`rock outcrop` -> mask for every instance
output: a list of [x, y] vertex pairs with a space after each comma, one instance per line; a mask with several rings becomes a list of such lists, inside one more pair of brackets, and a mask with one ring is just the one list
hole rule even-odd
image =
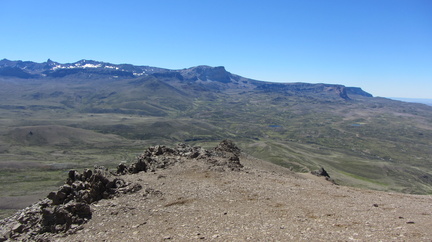
[[[175, 149], [160, 145], [151, 147], [144, 151], [132, 165], [121, 163], [115, 172], [110, 172], [102, 167], [96, 167], [92, 170], [86, 169], [81, 174], [75, 170], [69, 171], [66, 182], [56, 191], [50, 192], [45, 199], [21, 211], [10, 217], [0, 221], [0, 241], [12, 240], [37, 241], [49, 240], [54, 234], [61, 235], [71, 234], [82, 228], [82, 225], [92, 218], [92, 213], [90, 205], [102, 199], [107, 199], [124, 194], [137, 192], [142, 189], [142, 185], [127, 182], [119, 176], [142, 172], [154, 172], [160, 169], [165, 169], [176, 164], [192, 160], [202, 161], [210, 170], [221, 171], [229, 170], [238, 171], [242, 168], [239, 157], [241, 151], [232, 141], [224, 140], [213, 150], [206, 150], [200, 147], [194, 147], [179, 143]], [[145, 189], [151, 191], [151, 188]]]
[[193, 147], [185, 144], [178, 144], [176, 148], [171, 148], [159, 145], [149, 148], [140, 155], [137, 159], [137, 161], [129, 166], [123, 163], [119, 164], [117, 170], [117, 174], [123, 175], [129, 173], [137, 173], [142, 171], [146, 172], [150, 171], [153, 172], [159, 169], [164, 169], [177, 163], [181, 162], [181, 158], [199, 159], [208, 164], [210, 168], [218, 169], [222, 171], [226, 169], [235, 170], [239, 170], [244, 166], [240, 164], [239, 154], [240, 156], [241, 151], [231, 140], [224, 140], [213, 150], [207, 150], [197, 146]]
[[0, 221], [0, 241], [10, 240], [27, 240], [31, 241], [38, 240], [44, 240], [49, 237], [53, 233], [61, 233], [65, 234], [72, 233], [79, 229], [81, 225], [88, 221], [92, 216], [92, 212], [90, 208], [90, 204], [108, 198], [122, 194], [135, 192], [141, 189], [140, 185], [126, 182], [120, 178], [111, 176], [105, 168], [98, 167], [92, 170], [86, 169], [82, 174], [74, 170], [69, 171], [66, 183], [57, 190], [59, 191], [51, 192], [45, 199], [22, 210], [10, 217]]
[[322, 166], [319, 170], [316, 170], [311, 172], [313, 175], [325, 177], [326, 179], [330, 179], [330, 175], [327, 172]]

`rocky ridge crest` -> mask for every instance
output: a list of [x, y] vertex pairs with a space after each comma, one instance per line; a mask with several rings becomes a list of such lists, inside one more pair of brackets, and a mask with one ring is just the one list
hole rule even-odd
[[232, 141], [224, 140], [213, 150], [207, 150], [200, 147], [181, 144], [174, 148], [159, 145], [150, 147], [139, 156], [136, 162], [128, 166], [121, 162], [115, 171], [109, 171], [103, 167], [96, 167], [92, 170], [86, 169], [81, 173], [75, 170], [69, 172], [66, 182], [56, 191], [50, 192], [46, 198], [18, 212], [10, 217], [0, 221], [0, 241], [12, 240], [35, 241], [48, 241], [54, 236], [65, 236], [82, 229], [82, 225], [89, 221], [92, 217], [90, 205], [104, 199], [108, 199], [125, 194], [134, 193], [142, 189], [141, 185], [125, 181], [121, 176], [128, 174], [133, 174], [141, 172], [154, 172], [160, 169], [165, 169], [178, 163], [193, 159], [198, 160], [207, 165], [209, 170], [220, 171], [230, 170], [239, 172], [243, 167], [239, 160], [240, 150]]

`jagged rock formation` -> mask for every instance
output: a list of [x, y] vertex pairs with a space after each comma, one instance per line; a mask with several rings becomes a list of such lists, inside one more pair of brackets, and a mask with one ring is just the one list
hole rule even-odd
[[58, 191], [49, 193], [47, 198], [19, 212], [13, 216], [0, 221], [0, 242], [8, 239], [15, 240], [45, 240], [43, 239], [50, 236], [46, 233], [72, 233], [79, 229], [79, 226], [91, 219], [92, 213], [89, 205], [102, 199], [106, 199], [121, 194], [136, 192], [141, 189], [140, 185], [129, 183], [120, 178], [116, 177], [112, 178], [104, 167], [99, 167], [92, 170], [87, 169], [81, 174], [74, 170], [70, 171], [66, 182]]
[[[244, 166], [240, 164], [240, 150], [232, 141], [224, 140], [213, 150], [206, 150], [200, 147], [193, 147], [180, 143], [175, 149], [160, 145], [151, 147], [138, 157], [136, 162], [128, 166], [122, 162], [118, 167], [116, 172], [110, 172], [102, 167], [98, 167], [93, 170], [85, 169], [82, 174], [72, 169], [68, 174], [67, 182], [55, 192], [51, 192], [45, 199], [19, 212], [13, 216], [0, 221], [0, 241], [10, 240], [42, 240], [49, 239], [54, 234], [70, 234], [75, 232], [93, 216], [89, 205], [103, 199], [108, 199], [121, 194], [133, 193], [142, 189], [141, 185], [123, 181], [119, 176], [129, 173], [133, 174], [141, 172], [154, 172], [160, 169], [165, 169], [176, 164], [192, 159], [198, 160], [207, 165], [209, 169], [221, 171], [228, 170], [238, 171]], [[146, 188], [147, 195], [157, 193], [150, 188]]]
[[209, 166], [222, 171], [227, 168], [233, 170], [239, 170], [243, 167], [240, 163], [239, 155], [241, 151], [231, 140], [224, 140], [212, 151], [206, 150], [200, 147], [194, 147], [183, 144], [179, 144], [175, 149], [160, 145], [148, 148], [145, 152], [138, 157], [137, 162], [130, 165], [129, 167], [122, 163], [118, 165], [117, 172], [118, 174], [137, 173], [142, 171], [146, 172], [150, 171], [153, 172], [159, 169], [164, 169], [181, 161], [181, 158], [197, 159], [209, 164]]
[[222, 156], [226, 156], [227, 152], [229, 154], [233, 154], [233, 155], [238, 157], [241, 153], [241, 150], [230, 140], [223, 140], [216, 148], [215, 146], [215, 151], [218, 152], [222, 153]]

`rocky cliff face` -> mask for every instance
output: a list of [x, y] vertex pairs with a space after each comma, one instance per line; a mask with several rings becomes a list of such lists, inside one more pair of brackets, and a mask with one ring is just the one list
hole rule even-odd
[[352, 95], [358, 95], [366, 97], [373, 97], [372, 95], [362, 90], [361, 88], [357, 87], [346, 87], [346, 90], [347, 94]]
[[224, 83], [228, 83], [233, 81], [233, 77], [230, 73], [226, 71], [224, 67], [220, 66], [220, 67], [199, 66], [181, 70], [180, 72], [185, 78], [185, 79], [193, 81], [199, 80], [204, 81], [212, 81]]

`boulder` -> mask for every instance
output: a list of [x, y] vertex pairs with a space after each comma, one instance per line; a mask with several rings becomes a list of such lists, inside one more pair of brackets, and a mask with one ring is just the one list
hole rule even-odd
[[311, 172], [313, 175], [326, 177], [327, 180], [328, 178], [329, 180], [330, 176], [327, 172], [322, 166], [319, 170], [316, 170]]

